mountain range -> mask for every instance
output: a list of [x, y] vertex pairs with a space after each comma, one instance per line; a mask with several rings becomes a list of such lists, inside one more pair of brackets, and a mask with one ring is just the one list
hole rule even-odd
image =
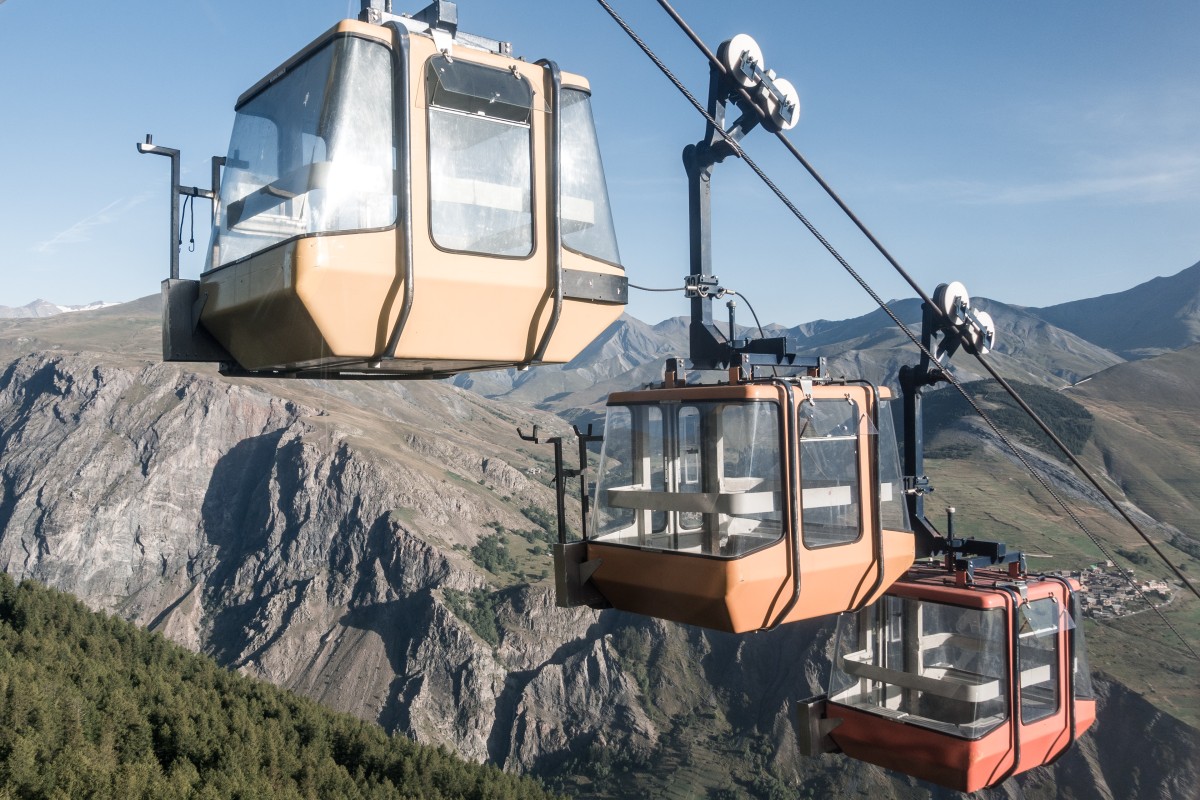
[[[555, 609], [546, 546], [547, 514], [553, 507], [549, 450], [520, 440], [516, 428], [565, 434], [568, 422], [595, 420], [607, 392], [656, 380], [665, 354], [683, 355], [687, 327], [678, 318], [653, 325], [622, 317], [570, 364], [518, 372], [475, 373], [444, 382], [369, 383], [229, 379], [209, 367], [159, 363], [158, 296], [107, 308], [46, 318], [0, 320], [0, 570], [76, 594], [92, 607], [136, 622], [247, 674], [262, 677], [405, 735], [516, 771], [540, 774], [574, 796], [797, 796], [920, 797], [929, 789], [881, 770], [833, 757], [799, 759], [791, 716], [795, 701], [822, 690], [831, 627], [819, 621], [748, 636], [725, 635], [614, 612]], [[1036, 310], [979, 300], [1000, 327], [994, 362], [1016, 380], [1062, 390], [1097, 418], [1082, 455], [1145, 520], [1173, 560], [1200, 571], [1195, 512], [1200, 460], [1193, 419], [1200, 382], [1196, 280], [1200, 264], [1121, 295]], [[1191, 797], [1198, 778], [1200, 703], [1194, 666], [1147, 613], [1087, 627], [1102, 705], [1099, 724], [1056, 765], [1027, 774], [984, 797]], [[1098, 558], [1084, 537], [1068, 532], [1032, 482], [981, 437], [989, 458], [930, 460], [939, 495], [964, 500], [964, 524], [1003, 532], [1050, 564], [1075, 566]], [[856, 319], [783, 328], [802, 350], [827, 355], [830, 371], [888, 382], [916, 351], [875, 312]], [[1082, 518], [1115, 549], [1138, 556], [1146, 550], [1049, 454], [1037, 454], [1058, 487], [1083, 505]], [[1088, 326], [1090, 308], [1131, 306], [1153, 283], [1159, 310], [1117, 342]], [[1165, 611], [1189, 642], [1200, 640], [1197, 604], [1179, 596]], [[920, 321], [915, 300], [893, 304], [906, 322]], [[963, 379], [975, 377], [968, 359], [959, 360]]]
[[[990, 358], [1002, 375], [1059, 389], [1124, 361], [1177, 350], [1200, 341], [1200, 266], [1199, 262], [1173, 276], [1155, 279], [1121, 293], [1040, 308], [1014, 306], [985, 298], [974, 298], [973, 305], [991, 314], [997, 325], [997, 342]], [[677, 317], [651, 326], [627, 315], [620, 318], [568, 364], [523, 371], [511, 370], [463, 374], [454, 379], [455, 384], [489, 397], [513, 400], [553, 411], [569, 419], [594, 421], [608, 393], [660, 380], [663, 361], [670, 356], [685, 356], [688, 348], [687, 318]], [[766, 325], [766, 335], [788, 337], [798, 355], [826, 357], [831, 375], [853, 375], [893, 385], [900, 366], [916, 361], [920, 352], [881, 308], [864, 315], [844, 321], [819, 320], [791, 327]], [[888, 303], [891, 311], [919, 337], [921, 318], [920, 300], [907, 299]], [[985, 377], [985, 373], [967, 357], [952, 362], [955, 373], [964, 381]], [[738, 336], [753, 335], [749, 329], [741, 328]]]
[[96, 301], [82, 305], [64, 306], [41, 299], [37, 299], [23, 306], [16, 307], [0, 306], [0, 319], [25, 318], [43, 318], [65, 313], [94, 310], [117, 304], [103, 301]]
[[1180, 349], [1200, 341], [1200, 263], [1172, 276], [1156, 278], [1123, 292], [1031, 310], [1039, 318], [1131, 360]]

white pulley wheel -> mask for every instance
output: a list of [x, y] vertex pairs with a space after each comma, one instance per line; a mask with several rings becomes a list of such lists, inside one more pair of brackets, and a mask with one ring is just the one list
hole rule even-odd
[[783, 98], [783, 102], [777, 102], [774, 96], [768, 92], [764, 93], [774, 128], [778, 131], [784, 131], [789, 130], [797, 124], [800, 114], [800, 106], [798, 92], [790, 81], [783, 79], [775, 79], [773, 83], [777, 91]]
[[966, 320], [965, 311], [970, 308], [970, 298], [965, 287], [961, 282], [953, 281], [945, 286], [938, 301], [940, 308], [953, 325], [962, 325]]
[[719, 56], [733, 79], [744, 88], [748, 89], [754, 86], [758, 81], [754, 74], [747, 75], [742, 68], [743, 57], [746, 56], [765, 72], [763, 65], [763, 54], [755, 40], [747, 34], [738, 34], [721, 45]]
[[978, 330], [973, 328], [971, 335], [971, 340], [974, 351], [982, 356], [988, 354], [995, 342], [995, 325], [992, 317], [987, 311], [975, 311], [974, 316], [979, 326]]

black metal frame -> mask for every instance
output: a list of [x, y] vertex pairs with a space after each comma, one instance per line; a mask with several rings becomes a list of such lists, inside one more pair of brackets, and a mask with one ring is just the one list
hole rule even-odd
[[787, 367], [814, 369], [820, 366], [818, 359], [800, 359], [791, 351], [786, 337], [736, 339], [733, 302], [729, 303], [729, 335], [723, 334], [713, 321], [712, 301], [727, 294], [712, 271], [711, 233], [712, 229], [711, 184], [713, 168], [731, 155], [738, 155], [731, 143], [739, 141], [759, 123], [758, 110], [746, 106], [738, 86], [714, 66], [710, 66], [708, 113], [722, 127], [731, 104], [741, 113], [731, 126], [720, 131], [710, 122], [706, 123], [704, 139], [686, 147], [682, 155], [689, 185], [689, 222], [690, 272], [685, 281], [685, 294], [691, 299], [690, 354], [694, 369], [721, 370], [740, 366], [747, 377], [755, 366]]
[[[954, 325], [953, 319], [937, 311], [928, 303], [922, 303], [922, 354], [918, 365], [904, 365], [898, 374], [903, 400], [904, 426], [904, 464], [905, 498], [916, 538], [917, 558], [945, 555], [946, 566], [967, 583], [973, 582], [975, 568], [1006, 566], [1023, 574], [1026, 569], [1024, 553], [1008, 550], [1004, 543], [954, 537], [953, 522], [954, 508], [947, 509], [947, 532], [941, 534], [925, 515], [924, 497], [935, 489], [924, 472], [922, 393], [925, 388], [948, 380], [944, 364], [959, 348], [973, 348], [963, 329]], [[942, 284], [935, 293], [935, 298], [944, 296], [946, 287]], [[930, 354], [935, 353], [935, 338], [940, 337], [935, 358], [931, 359]]]
[[203, 189], [193, 186], [182, 186], [180, 182], [180, 150], [153, 144], [153, 136], [148, 133], [145, 142], [136, 144], [137, 151], [142, 154], [154, 154], [168, 157], [171, 163], [170, 216], [169, 250], [170, 254], [170, 269], [169, 278], [173, 280], [179, 279], [179, 251], [181, 244], [178, 237], [180, 222], [180, 197], [198, 197], [210, 200], [212, 205], [212, 222], [215, 226], [219, 219], [219, 191], [222, 169], [227, 159], [222, 156], [213, 156], [211, 160], [211, 189]]
[[580, 478], [581, 526], [582, 539], [587, 539], [587, 520], [590, 508], [587, 444], [601, 441], [604, 436], [592, 433], [592, 425], [588, 424], [586, 432], [580, 430], [578, 426], [571, 426], [578, 443], [578, 468], [565, 468], [563, 449], [563, 437], [559, 436], [544, 438], [539, 437], [539, 427], [534, 425], [531, 434], [527, 435], [517, 428], [518, 436], [523, 440], [538, 444], [551, 444], [554, 450], [554, 484], [556, 493], [557, 527], [558, 540], [561, 545], [567, 543], [567, 532], [565, 516], [566, 478]]
[[[232, 356], [199, 324], [200, 314], [206, 298], [199, 293], [199, 281], [180, 279], [179, 263], [180, 197], [201, 198], [211, 201], [213, 227], [219, 222], [221, 171], [227, 160], [222, 156], [212, 156], [211, 161], [211, 187], [207, 189], [180, 185], [181, 150], [154, 144], [152, 135], [147, 133], [145, 141], [136, 144], [138, 153], [160, 155], [170, 159], [169, 277], [161, 282], [162, 304], [162, 344], [164, 361], [200, 362], [232, 362]], [[214, 241], [211, 245], [213, 262], [216, 263], [218, 243]]]
[[[600, 565], [600, 559], [587, 560], [587, 529], [590, 506], [587, 445], [602, 440], [602, 435], [593, 434], [591, 424], [584, 433], [576, 426], [571, 426], [578, 443], [578, 468], [568, 468], [564, 465], [563, 436], [540, 439], [538, 426], [534, 425], [531, 434], [527, 435], [517, 428], [517, 434], [523, 440], [538, 444], [552, 444], [554, 451], [554, 479], [557, 519], [557, 542], [552, 545], [556, 591], [556, 606], [566, 608], [584, 605], [598, 609], [612, 607], [588, 580]], [[568, 542], [565, 510], [566, 482], [567, 478], [578, 478], [581, 508], [580, 539]]]

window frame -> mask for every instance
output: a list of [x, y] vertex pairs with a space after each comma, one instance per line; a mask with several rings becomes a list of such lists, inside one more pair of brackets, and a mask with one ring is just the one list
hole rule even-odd
[[[868, 443], [863, 441], [866, 435], [861, 430], [863, 416], [867, 413], [860, 402], [848, 397], [822, 397], [803, 400], [796, 405], [793, 422], [796, 432], [797, 462], [799, 474], [796, 484], [800, 494], [797, 504], [800, 517], [797, 521], [798, 541], [808, 551], [816, 551], [855, 544], [862, 541], [867, 532], [865, 521], [865, 507], [862, 488], [864, 484], [862, 473], [862, 447]], [[810, 544], [806, 535], [804, 498], [805, 482], [804, 449], [806, 441], [813, 442], [854, 441], [854, 481], [852, 490], [855, 494], [854, 504], [857, 509], [857, 535], [853, 538], [821, 544]], [[804, 404], [811, 401], [816, 404], [849, 403], [855, 407], [855, 430], [852, 435], [833, 437], [803, 437], [804, 426], [800, 424], [800, 412]]]
[[[525, 123], [484, 115], [473, 114], [459, 109], [435, 104], [431, 96], [433, 80], [430, 76], [435, 60], [447, 58], [439, 53], [428, 58], [422, 67], [427, 86], [424, 96], [427, 194], [426, 202], [428, 239], [434, 248], [444, 253], [490, 259], [500, 259], [512, 261], [528, 261], [534, 258], [539, 250], [538, 206], [540, 196], [538, 191], [539, 171], [536, 156], [536, 140], [538, 129], [545, 138], [544, 126], [534, 124], [540, 112], [535, 108], [534, 101], [536, 94], [530, 80], [518, 73], [471, 61], [454, 62], [468, 67], [500, 73], [521, 80], [530, 93], [529, 120]], [[451, 247], [439, 242], [435, 233], [434, 194], [434, 151], [432, 115], [435, 111], [471, 119], [483, 119], [493, 124], [524, 128], [528, 134], [527, 140], [529, 205], [529, 251], [523, 254], [507, 254]]]
[[[783, 497], [788, 490], [783, 477], [786, 471], [787, 453], [783, 414], [784, 405], [777, 397], [764, 398], [701, 398], [660, 401], [622, 402], [608, 407], [628, 409], [631, 423], [629, 431], [633, 431], [634, 409], [639, 407], [658, 409], [660, 414], [661, 436], [656, 452], [663, 460], [661, 474], [664, 488], [661, 493], [678, 495], [687, 493], [670, 487], [683, 485], [674, 471], [681, 471], [680, 434], [678, 428], [678, 417], [682, 409], [700, 407], [697, 424], [701, 441], [700, 482], [702, 491], [704, 482], [703, 437], [706, 427], [705, 418], [714, 413], [723, 414], [728, 407], [770, 404], [773, 408], [771, 417], [776, 427], [774, 438], [780, 479], [780, 492]], [[780, 544], [791, 534], [787, 504], [781, 502], [779, 510], [779, 533], [773, 539], [743, 551], [729, 554], [690, 551], [683, 549], [607, 539], [614, 532], [600, 533], [599, 514], [611, 505], [602, 502], [599, 493], [605, 488], [604, 479], [609, 473], [602, 462], [592, 501], [594, 517], [589, 529], [588, 542], [592, 543], [728, 561], [735, 560]], [[652, 532], [656, 535], [674, 536], [702, 531], [703, 521], [699, 527], [684, 527], [680, 519], [685, 512], [662, 509], [648, 509], [651, 516], [663, 515], [664, 524]]]
[[[1017, 656], [1014, 660], [1014, 678], [1019, 688], [1020, 702], [1019, 716], [1022, 725], [1030, 725], [1057, 715], [1062, 710], [1063, 694], [1062, 690], [1063, 615], [1070, 613], [1054, 594], [1043, 598], [1031, 599], [1014, 608], [1014, 638], [1018, 643]], [[1024, 655], [1027, 650], [1044, 653], [1048, 650], [1051, 656], [1049, 660], [1050, 676], [1047, 682], [1053, 694], [1053, 702], [1051, 706], [1026, 702], [1026, 687], [1021, 681], [1024, 670]], [[1048, 635], [1038, 636], [1036, 630], [1023, 637], [1021, 633], [1021, 622], [1029, 618], [1024, 615], [1024, 608], [1035, 605], [1048, 607], [1053, 613], [1054, 629], [1045, 629]], [[1027, 646], [1028, 635], [1051, 644], [1049, 648]]]
[[[301, 232], [277, 241], [232, 260], [217, 264], [213, 264], [213, 250], [220, 251], [223, 225], [219, 220], [212, 228], [212, 239], [201, 275], [208, 275], [245, 262], [281, 247], [287, 246], [302, 239], [386, 231], [398, 229], [404, 216], [405, 199], [396, 180], [397, 162], [408, 157], [407, 153], [401, 152], [402, 131], [408, 129], [409, 109], [400, 107], [397, 101], [398, 87], [407, 77], [404, 61], [394, 46], [378, 38], [353, 31], [338, 31], [312, 45], [286, 62], [238, 98], [234, 110], [236, 114], [290, 75], [330, 48], [345, 40], [360, 40], [383, 48], [387, 51], [391, 74], [391, 86], [386, 98], [392, 109], [392, 126], [389, 132], [393, 162], [391, 166], [394, 209], [392, 220], [384, 226]], [[275, 149], [280, 150], [278, 123], [265, 117], [261, 117], [276, 126]], [[223, 169], [221, 181], [223, 187], [226, 178]], [[312, 170], [314, 165], [309, 164], [307, 169]]]

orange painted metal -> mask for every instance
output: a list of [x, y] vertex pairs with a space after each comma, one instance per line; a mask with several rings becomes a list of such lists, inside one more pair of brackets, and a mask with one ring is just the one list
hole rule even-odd
[[[784, 502], [783, 536], [775, 543], [762, 549], [733, 558], [588, 540], [588, 559], [602, 562], [590, 579], [612, 607], [653, 617], [735, 633], [757, 630], [781, 623], [831, 615], [869, 605], [913, 564], [915, 548], [912, 532], [882, 529], [877, 537], [869, 476], [877, 475], [870, 461], [874, 448], [859, 446], [861, 534], [855, 542], [810, 549], [803, 544], [798, 533], [800, 521], [792, 518], [792, 503]], [[787, 398], [782, 388], [773, 383], [739, 384], [659, 388], [611, 395], [608, 405], [755, 400], [771, 400], [784, 406]], [[851, 398], [869, 418], [875, 411], [874, 389], [860, 384], [814, 385], [811, 390], [815, 399]], [[782, 416], [782, 436], [787, 448], [797, 448], [794, 407]], [[781, 458], [781, 486], [792, 487], [792, 458]], [[799, 564], [799, 597], [789, 610], [795, 588], [793, 562]], [[796, 405], [806, 400], [798, 385], [794, 393]]]
[[[472, 49], [456, 54], [461, 60], [511, 72], [536, 87], [531, 126], [533, 249], [521, 258], [445, 251], [431, 239], [429, 130], [426, 115], [426, 63], [441, 51], [430, 36], [412, 35], [401, 79], [410, 80], [411, 108], [394, 110], [408, 121], [411, 174], [411, 197], [399, 198], [411, 208], [413, 232], [411, 264], [405, 260], [401, 229], [338, 231], [300, 235], [204, 273], [199, 280], [207, 299], [200, 314], [204, 325], [245, 369], [297, 369], [368, 370], [375, 373], [424, 374], [506, 366], [531, 360], [551, 321], [554, 259], [561, 256], [563, 269], [600, 278], [623, 276], [623, 269], [564, 247], [555, 249], [550, 241], [549, 166], [552, 116], [543, 99], [544, 66]], [[563, 363], [574, 357], [622, 313], [624, 302], [593, 302], [567, 297], [541, 363]], [[242, 96], [246, 99], [279, 78], [282, 72], [343, 34], [370, 39], [395, 50], [395, 33], [387, 28], [347, 19], [335, 26]], [[412, 306], [392, 358], [385, 358], [388, 341], [399, 322], [405, 299], [405, 274], [413, 279]], [[583, 77], [563, 72], [563, 86], [587, 91], [588, 83]]]
[[[829, 703], [825, 716], [841, 722], [829, 735], [845, 755], [960, 791], [969, 793], [995, 785], [1009, 777], [1052, 762], [1096, 720], [1095, 699], [1071, 697], [1065, 689], [1072, 667], [1065, 628], [1059, 630], [1058, 657], [1059, 701], [1057, 710], [1050, 716], [1025, 724], [1010, 692], [1008, 714], [1004, 723], [978, 739], [963, 738], [836, 703]], [[1010, 595], [997, 587], [1014, 582], [1005, 572], [977, 573], [975, 586], [958, 588], [955, 577], [939, 569], [917, 570], [895, 584], [888, 594], [973, 608], [1005, 608], [1010, 622], [1015, 611]], [[1068, 599], [1065, 587], [1059, 581], [1025, 580], [1028, 600], [1052, 597], [1065, 605]], [[1010, 674], [1016, 667], [1010, 646], [1008, 654]], [[1073, 591], [1079, 586], [1071, 580]]]

